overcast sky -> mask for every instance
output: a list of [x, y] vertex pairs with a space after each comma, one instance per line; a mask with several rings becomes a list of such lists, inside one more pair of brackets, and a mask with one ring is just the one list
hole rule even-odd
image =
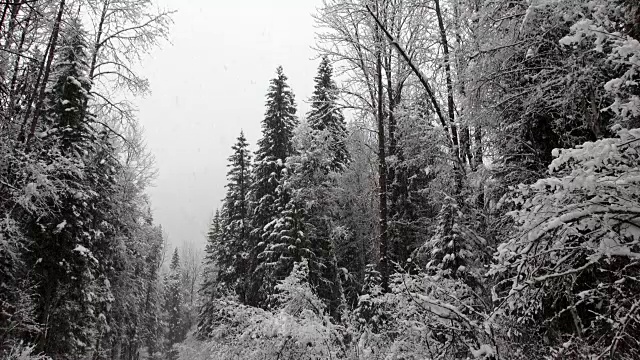
[[314, 22], [311, 16], [320, 4], [320, 0], [245, 0], [241, 1], [199, 0], [156, 0], [160, 6], [177, 10], [173, 17], [175, 22], [171, 30], [171, 42], [154, 51], [143, 63], [143, 74], [150, 80], [152, 95], [138, 101], [140, 120], [145, 129], [145, 135], [149, 149], [155, 156], [159, 173], [155, 187], [149, 190], [156, 223], [162, 225], [172, 244], [177, 245], [189, 241], [204, 244], [205, 236], [213, 214], [225, 193], [227, 159], [233, 145], [242, 128], [253, 147], [260, 136], [260, 125], [265, 109], [265, 97], [270, 79], [274, 77], [276, 66], [282, 65], [296, 96], [299, 116], [307, 112], [308, 107], [306, 103], [313, 89], [313, 81], [319, 61], [311, 47], [314, 43]]

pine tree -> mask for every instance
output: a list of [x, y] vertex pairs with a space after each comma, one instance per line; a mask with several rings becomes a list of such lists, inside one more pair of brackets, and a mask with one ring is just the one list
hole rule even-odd
[[29, 235], [34, 240], [28, 255], [35, 277], [38, 281], [37, 289], [39, 301], [36, 307], [37, 320], [46, 326], [45, 335], [40, 337], [39, 350], [54, 357], [64, 354], [82, 354], [91, 351], [95, 344], [99, 325], [98, 316], [108, 307], [112, 297], [105, 273], [112, 265], [113, 246], [109, 246], [113, 228], [109, 222], [111, 218], [109, 200], [114, 191], [113, 175], [118, 165], [109, 161], [113, 151], [106, 140], [97, 138], [97, 134], [88, 123], [92, 117], [80, 110], [88, 98], [91, 84], [87, 79], [85, 34], [78, 19], [70, 19], [62, 33], [62, 42], [53, 65], [53, 85], [47, 95], [46, 121], [43, 125], [42, 141], [34, 145], [34, 151], [42, 162], [54, 164], [51, 180], [59, 184], [59, 192], [48, 200], [52, 207], [50, 212], [33, 219], [29, 225]]
[[[276, 69], [277, 76], [272, 80], [267, 95], [267, 109], [262, 124], [263, 137], [259, 140], [253, 174], [252, 199], [253, 203], [252, 235], [252, 249], [250, 270], [251, 277], [247, 287], [246, 303], [254, 305], [265, 305], [266, 296], [260, 293], [260, 288], [266, 286], [272, 289], [275, 283], [264, 284], [265, 273], [261, 271], [256, 272], [262, 260], [258, 258], [258, 254], [265, 250], [267, 244], [262, 237], [265, 226], [274, 220], [279, 211], [275, 204], [279, 196], [287, 197], [286, 193], [282, 192], [278, 194], [276, 190], [282, 179], [285, 159], [293, 153], [292, 137], [294, 129], [298, 123], [294, 95], [286, 83], [287, 79], [281, 66]], [[283, 198], [281, 203], [286, 203]]]
[[[311, 139], [307, 140], [307, 144], [302, 145], [310, 155], [307, 160], [315, 163], [306, 163], [302, 167], [309, 186], [316, 189], [313, 193], [318, 197], [311, 203], [315, 204], [310, 217], [314, 230], [311, 241], [313, 250], [318, 260], [317, 263], [310, 262], [310, 278], [320, 297], [326, 301], [330, 313], [334, 318], [339, 319], [339, 309], [344, 301], [344, 295], [338, 271], [335, 247], [332, 236], [337, 223], [330, 199], [335, 200], [336, 184], [326, 175], [330, 171], [342, 172], [347, 166], [351, 159], [346, 144], [347, 135], [345, 119], [337, 103], [338, 95], [338, 89], [333, 79], [333, 69], [327, 57], [323, 56], [315, 80], [314, 92], [311, 98], [311, 109], [307, 115]], [[322, 175], [314, 170], [308, 171], [315, 166], [326, 169]]]
[[48, 94], [46, 101], [46, 116], [45, 127], [49, 127], [45, 133], [50, 134], [61, 141], [61, 148], [64, 154], [71, 151], [74, 146], [78, 146], [86, 140], [90, 140], [93, 136], [89, 123], [93, 117], [85, 111], [85, 105], [88, 101], [91, 86], [91, 82], [87, 76], [88, 72], [86, 35], [77, 19], [72, 19], [65, 32], [62, 43], [58, 51], [59, 54], [53, 67], [53, 72], [56, 77], [55, 82]]
[[218, 266], [216, 261], [217, 255], [217, 249], [222, 245], [222, 227], [220, 214], [219, 210], [217, 210], [212, 221], [207, 237], [207, 243], [205, 248], [205, 252], [203, 276], [203, 281], [199, 292], [202, 298], [202, 304], [198, 318], [198, 334], [202, 337], [206, 337], [211, 329], [214, 315], [214, 302], [218, 294], [217, 283], [217, 272]]
[[333, 241], [335, 226], [334, 218], [337, 194], [336, 185], [327, 170], [331, 168], [335, 158], [331, 148], [331, 135], [328, 130], [313, 130], [308, 122], [304, 122], [298, 128], [294, 137], [296, 153], [288, 158], [286, 164], [287, 171], [278, 190], [276, 205], [280, 211], [276, 219], [267, 225], [264, 230], [264, 238], [268, 240], [265, 251], [259, 255], [276, 282], [288, 276], [296, 262], [300, 262], [304, 259], [308, 260], [310, 285], [321, 299], [325, 301], [330, 313], [335, 319], [339, 319], [339, 310], [343, 302], [343, 294], [339, 277]]
[[400, 266], [405, 267], [412, 251], [424, 243], [426, 237], [430, 236], [430, 224], [433, 224], [438, 213], [440, 198], [434, 198], [437, 191], [429, 190], [433, 186], [431, 182], [439, 175], [446, 180], [445, 171], [441, 159], [447, 156], [440, 147], [443, 140], [434, 133], [432, 126], [429, 122], [430, 117], [429, 108], [424, 94], [420, 94], [417, 100], [413, 103], [402, 104], [396, 117], [399, 122], [395, 132], [397, 143], [394, 151], [395, 155], [388, 156], [388, 175], [387, 179], [389, 199], [388, 205], [389, 215], [389, 226], [388, 230], [390, 246], [389, 253], [389, 259]]
[[282, 171], [287, 157], [293, 153], [293, 131], [298, 123], [294, 96], [286, 82], [288, 78], [284, 75], [282, 67], [277, 67], [277, 77], [271, 80], [271, 84], [267, 96], [267, 108], [262, 125], [263, 136], [258, 142], [259, 149], [256, 154], [256, 162], [254, 168], [254, 177], [253, 196], [256, 203], [254, 212], [255, 218], [255, 225], [262, 227], [271, 221], [276, 211], [273, 205], [276, 198], [276, 189], [282, 177]]
[[[307, 232], [307, 217], [304, 204], [297, 197], [283, 196], [278, 196], [276, 203], [280, 211], [275, 219], [264, 227], [263, 238], [266, 244], [264, 249], [258, 256], [260, 264], [256, 270], [264, 274], [266, 279], [260, 289], [262, 293], [268, 296], [267, 303], [272, 306], [275, 293], [274, 284], [285, 279], [291, 272], [295, 264], [307, 259], [315, 263], [315, 255], [312, 251]], [[278, 187], [278, 193], [289, 193], [289, 189], [284, 184]]]
[[166, 338], [169, 355], [171, 359], [177, 358], [177, 353], [172, 349], [173, 345], [183, 341], [188, 330], [185, 325], [185, 315], [183, 309], [183, 292], [180, 268], [180, 258], [178, 252], [178, 248], [176, 248], [172, 256], [169, 273], [165, 280], [165, 304], [164, 309], [166, 313], [166, 318], [168, 330]]
[[350, 158], [345, 141], [347, 136], [346, 126], [344, 117], [337, 104], [338, 90], [336, 85], [332, 77], [333, 69], [327, 57], [323, 57], [318, 69], [318, 73], [315, 78], [315, 85], [314, 92], [311, 98], [311, 108], [307, 115], [307, 118], [310, 126], [313, 130], [326, 131], [330, 134], [330, 143], [329, 147], [332, 154], [332, 158], [329, 170], [335, 171], [344, 169]]
[[225, 242], [219, 246], [224, 246], [226, 257], [217, 258], [217, 264], [220, 268], [219, 282], [224, 283], [231, 289], [237, 291], [240, 298], [244, 299], [244, 287], [242, 283], [248, 273], [248, 264], [250, 247], [249, 240], [250, 227], [249, 218], [250, 205], [248, 201], [248, 192], [251, 186], [251, 175], [250, 170], [251, 156], [246, 139], [242, 131], [236, 143], [232, 148], [234, 152], [228, 159], [227, 192], [223, 207], [222, 224], [225, 236]]
[[158, 271], [161, 265], [161, 257], [163, 237], [161, 227], [151, 227], [151, 219], [149, 218], [148, 226], [142, 229], [149, 235], [148, 241], [145, 245], [149, 246], [148, 252], [144, 260], [145, 264], [146, 272], [144, 279], [144, 296], [141, 308], [143, 315], [143, 343], [151, 359], [155, 359], [158, 355], [162, 345], [160, 341], [162, 337], [161, 329], [161, 309], [162, 305], [161, 296], [161, 283], [159, 280]]

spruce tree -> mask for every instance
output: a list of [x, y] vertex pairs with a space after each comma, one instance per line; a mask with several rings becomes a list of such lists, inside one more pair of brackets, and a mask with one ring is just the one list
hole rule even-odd
[[58, 50], [59, 54], [53, 66], [55, 81], [46, 98], [45, 134], [49, 134], [59, 140], [62, 153], [67, 153], [84, 142], [94, 137], [89, 123], [94, 118], [84, 109], [88, 101], [92, 83], [88, 76], [88, 60], [86, 36], [78, 19], [72, 19], [64, 32], [62, 43]]
[[112, 267], [114, 247], [109, 245], [114, 227], [108, 221], [113, 218], [110, 213], [110, 198], [114, 191], [114, 172], [118, 165], [111, 161], [113, 150], [105, 140], [100, 140], [90, 125], [91, 116], [82, 112], [82, 105], [88, 100], [91, 84], [87, 77], [86, 35], [78, 19], [70, 19], [62, 32], [62, 42], [53, 65], [53, 85], [47, 94], [45, 120], [42, 127], [41, 141], [33, 145], [33, 151], [42, 163], [53, 164], [49, 180], [59, 184], [58, 193], [47, 199], [50, 211], [31, 220], [28, 227], [29, 235], [33, 240], [27, 257], [33, 268], [34, 276], [38, 282], [36, 289], [38, 300], [36, 310], [37, 320], [46, 326], [44, 333], [39, 339], [39, 350], [55, 358], [64, 354], [84, 354], [92, 350], [97, 337], [98, 327], [98, 315], [104, 312], [112, 300], [109, 281], [105, 281], [106, 271]]
[[266, 278], [263, 266], [259, 266], [264, 261], [257, 256], [265, 250], [268, 239], [263, 239], [264, 227], [275, 219], [279, 211], [276, 206], [278, 196], [286, 196], [285, 192], [278, 194], [276, 190], [282, 179], [285, 159], [293, 153], [292, 137], [294, 128], [298, 125], [294, 95], [289, 87], [281, 66], [276, 69], [276, 77], [272, 79], [267, 96], [265, 117], [262, 122], [262, 137], [258, 142], [258, 150], [256, 154], [256, 160], [253, 171], [252, 199], [253, 203], [252, 230], [252, 246], [250, 272], [251, 276], [247, 285], [246, 303], [254, 305], [265, 305], [266, 296], [263, 290], [273, 288], [274, 283], [265, 283]]
[[161, 264], [163, 236], [161, 227], [152, 225], [151, 217], [149, 216], [147, 225], [143, 229], [148, 235], [147, 241], [148, 251], [144, 261], [144, 265], [146, 272], [144, 279], [144, 299], [141, 307], [143, 314], [143, 343], [149, 355], [149, 359], [156, 359], [160, 352], [162, 344], [160, 340], [162, 335], [161, 316], [161, 309], [162, 305], [161, 296], [161, 290], [158, 271], [159, 271]]
[[341, 191], [337, 185], [335, 173], [326, 172], [335, 164], [335, 154], [332, 139], [333, 134], [326, 129], [322, 130], [315, 130], [308, 124], [302, 124], [294, 137], [297, 153], [288, 159], [287, 165], [290, 170], [287, 184], [292, 194], [291, 200], [304, 205], [305, 213], [306, 237], [310, 252], [313, 256], [309, 258], [309, 279], [318, 296], [325, 302], [330, 314], [338, 321], [340, 317], [340, 310], [344, 302], [344, 296], [335, 253], [335, 239], [341, 228], [338, 216], [338, 206]]
[[177, 359], [177, 351], [172, 349], [173, 345], [183, 341], [188, 330], [185, 325], [185, 318], [183, 308], [183, 292], [180, 267], [180, 258], [178, 252], [178, 248], [176, 248], [173, 253], [170, 265], [170, 270], [168, 275], [165, 279], [165, 304], [164, 308], [168, 330], [166, 338], [169, 357], [171, 359]]
[[426, 94], [421, 94], [415, 103], [400, 104], [404, 108], [395, 115], [399, 122], [395, 132], [396, 143], [393, 150], [394, 155], [390, 155], [387, 162], [388, 206], [389, 223], [388, 228], [389, 246], [388, 259], [402, 268], [408, 266], [407, 260], [412, 257], [411, 252], [424, 243], [426, 237], [431, 235], [431, 224], [435, 224], [441, 200], [434, 198], [436, 191], [427, 191], [436, 177], [444, 172], [441, 159], [447, 156], [440, 147], [442, 139], [437, 138], [429, 121], [430, 117]]
[[314, 79], [315, 83], [314, 91], [311, 99], [311, 110], [307, 113], [307, 117], [310, 127], [314, 130], [323, 131], [327, 130], [330, 135], [329, 139], [330, 143], [329, 147], [332, 157], [330, 170], [336, 171], [344, 169], [350, 158], [345, 141], [347, 136], [346, 125], [344, 117], [337, 103], [338, 95], [338, 89], [333, 79], [333, 69], [326, 55], [322, 59], [318, 69], [318, 73]]
[[327, 173], [331, 171], [338, 172], [345, 170], [350, 160], [346, 142], [347, 135], [345, 119], [337, 103], [338, 97], [338, 88], [333, 79], [333, 69], [326, 55], [321, 61], [316, 78], [314, 92], [310, 100], [311, 108], [307, 115], [310, 130], [305, 143], [300, 145], [308, 155], [303, 157], [298, 176], [303, 179], [304, 187], [316, 189], [308, 194], [312, 197], [306, 201], [314, 205], [310, 210], [309, 220], [314, 231], [310, 233], [312, 249], [318, 259], [316, 263], [310, 262], [310, 278], [320, 297], [327, 302], [327, 307], [334, 318], [339, 318], [339, 310], [343, 301], [343, 292], [338, 272], [335, 248], [332, 238], [333, 231], [338, 224], [333, 207], [338, 200], [334, 197], [337, 189], [333, 180]]
[[248, 273], [248, 264], [250, 247], [249, 240], [249, 217], [250, 205], [248, 201], [248, 192], [251, 186], [251, 175], [250, 170], [251, 156], [246, 139], [242, 131], [232, 149], [233, 153], [228, 159], [229, 170], [227, 174], [227, 193], [224, 201], [222, 223], [225, 235], [225, 240], [224, 244], [226, 257], [217, 258], [217, 263], [220, 268], [219, 282], [226, 284], [229, 289], [237, 291], [240, 298], [244, 298], [244, 289], [242, 282]]
[[207, 243], [205, 248], [205, 252], [203, 276], [203, 281], [200, 290], [200, 295], [202, 299], [202, 304], [198, 318], [198, 334], [202, 337], [206, 337], [211, 329], [214, 316], [214, 303], [215, 299], [218, 294], [217, 287], [217, 270], [218, 266], [216, 262], [217, 248], [221, 245], [222, 235], [222, 227], [220, 213], [217, 209], [207, 236]]
[[[311, 250], [311, 246], [309, 242], [307, 222], [308, 222], [305, 206], [297, 196], [278, 196], [276, 203], [280, 211], [274, 220], [265, 226], [262, 237], [265, 243], [264, 249], [258, 256], [260, 264], [257, 270], [265, 275], [265, 280], [260, 290], [269, 297], [266, 300], [269, 305], [274, 305], [275, 293], [274, 284], [285, 279], [292, 271], [295, 263], [308, 259], [311, 262], [315, 263], [315, 255]], [[289, 193], [290, 189], [284, 184], [278, 187], [278, 194]]]

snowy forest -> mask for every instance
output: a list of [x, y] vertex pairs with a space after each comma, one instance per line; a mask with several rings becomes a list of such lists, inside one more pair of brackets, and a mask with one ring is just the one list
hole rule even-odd
[[[640, 45], [640, 4], [635, 0], [323, 0], [308, 20], [316, 25], [314, 89], [310, 99], [296, 99], [283, 67], [278, 67], [266, 89], [264, 118], [254, 120], [261, 129], [261, 138], [252, 145], [241, 129], [228, 155], [226, 197], [216, 204], [203, 253], [188, 244], [170, 251], [161, 226], [154, 221], [148, 192], [157, 170], [137, 118], [135, 99], [150, 92], [150, 83], [137, 71], [141, 58], [170, 38], [172, 15], [149, 0], [5, 0], [0, 7], [0, 358], [15, 360], [396, 359], [640, 359]], [[300, 100], [310, 105], [306, 114], [297, 112]]]

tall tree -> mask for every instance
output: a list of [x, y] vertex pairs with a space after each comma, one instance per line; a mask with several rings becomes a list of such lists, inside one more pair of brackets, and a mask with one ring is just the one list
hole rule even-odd
[[328, 172], [327, 169], [334, 168], [335, 160], [334, 134], [327, 128], [323, 130], [314, 130], [309, 123], [303, 123], [299, 127], [294, 138], [296, 153], [287, 159], [288, 174], [285, 185], [291, 194], [290, 203], [296, 204], [304, 210], [301, 214], [304, 230], [303, 235], [307, 243], [296, 244], [296, 246], [308, 245], [310, 255], [308, 259], [310, 284], [320, 298], [324, 300], [330, 313], [338, 321], [344, 302], [344, 295], [337, 262], [336, 251], [336, 239], [340, 237], [343, 232], [339, 215], [338, 207], [341, 190], [338, 185], [337, 179], [345, 169], [343, 164], [334, 169], [340, 172]]
[[346, 141], [347, 133], [345, 120], [337, 102], [338, 98], [338, 89], [333, 77], [333, 68], [327, 56], [323, 56], [320, 64], [318, 68], [318, 73], [314, 79], [315, 83], [313, 95], [310, 100], [311, 104], [311, 108], [307, 114], [307, 120], [311, 129], [321, 131], [327, 131], [330, 135], [330, 148], [332, 155], [331, 167], [327, 170], [339, 170], [343, 169], [349, 161], [349, 155], [347, 149]]
[[181, 248], [181, 258], [182, 262], [181, 271], [181, 277], [183, 285], [184, 297], [185, 323], [186, 328], [190, 329], [193, 325], [197, 323], [197, 318], [199, 311], [197, 301], [198, 285], [201, 280], [201, 270], [202, 264], [201, 249], [192, 242], [183, 242]]
[[39, 321], [45, 326], [45, 331], [38, 341], [40, 350], [52, 356], [69, 353], [84, 354], [94, 347], [99, 314], [110, 299], [110, 286], [103, 280], [113, 255], [113, 247], [109, 246], [112, 234], [109, 199], [114, 193], [113, 176], [118, 166], [110, 160], [113, 150], [89, 124], [91, 117], [82, 115], [78, 106], [86, 100], [90, 87], [86, 74], [85, 34], [78, 19], [71, 19], [61, 33], [62, 40], [58, 55], [52, 67], [54, 83], [45, 101], [45, 121], [40, 127], [43, 135], [33, 146], [41, 161], [57, 163], [54, 177], [61, 187], [60, 193], [48, 200], [54, 205], [54, 212], [33, 219], [29, 227], [31, 235], [34, 239], [29, 255], [38, 284], [39, 303], [36, 309]]
[[198, 335], [202, 337], [207, 336], [211, 329], [214, 317], [214, 302], [219, 293], [217, 285], [218, 269], [218, 265], [216, 260], [217, 256], [217, 249], [223, 244], [222, 229], [222, 222], [219, 209], [216, 212], [212, 220], [207, 236], [207, 243], [205, 247], [205, 256], [203, 260], [203, 280], [199, 291], [202, 301], [202, 303], [198, 317]]
[[188, 329], [185, 325], [184, 300], [183, 288], [181, 276], [181, 263], [177, 247], [173, 253], [170, 264], [169, 272], [165, 279], [165, 302], [164, 307], [168, 330], [167, 329], [166, 343], [169, 359], [175, 359], [177, 354], [172, 347], [183, 340], [186, 336]]
[[314, 92], [310, 100], [311, 108], [308, 114], [308, 128], [302, 127], [297, 133], [296, 146], [300, 156], [292, 156], [288, 162], [293, 171], [292, 186], [299, 189], [298, 197], [308, 204], [308, 220], [311, 230], [308, 235], [317, 262], [309, 261], [311, 283], [318, 293], [319, 297], [325, 300], [330, 313], [336, 320], [340, 317], [339, 313], [344, 302], [344, 294], [338, 268], [336, 253], [336, 240], [341, 232], [341, 221], [338, 217], [339, 189], [336, 181], [337, 175], [345, 171], [351, 159], [347, 146], [347, 133], [345, 120], [338, 103], [338, 87], [333, 78], [333, 68], [327, 56], [323, 56], [316, 75]]
[[[403, 90], [409, 76], [409, 67], [403, 62], [393, 56], [392, 45], [384, 41], [384, 35], [366, 11], [366, 6], [370, 5], [382, 21], [396, 34], [407, 32], [403, 39], [408, 39], [414, 61], [422, 63], [425, 58], [424, 51], [430, 46], [420, 38], [423, 25], [412, 18], [429, 21], [425, 13], [426, 7], [409, 5], [406, 1], [383, 1], [333, 0], [324, 2], [320, 13], [317, 17], [318, 24], [328, 31], [319, 34], [319, 47], [321, 52], [336, 59], [343, 80], [342, 93], [345, 104], [366, 120], [361, 124], [378, 135], [377, 153], [378, 173], [378, 198], [377, 203], [379, 215], [378, 238], [378, 260], [385, 284], [389, 275], [390, 262], [397, 259], [397, 249], [407, 247], [400, 243], [397, 226], [391, 225], [402, 223], [403, 219], [398, 219], [401, 208], [406, 199], [408, 177], [398, 160], [403, 155], [397, 144], [397, 109], [403, 98]], [[401, 257], [406, 258], [406, 250]]]
[[240, 297], [244, 299], [244, 286], [239, 282], [245, 279], [248, 274], [248, 266], [250, 247], [250, 219], [249, 215], [250, 207], [248, 193], [251, 186], [251, 156], [248, 143], [242, 131], [232, 147], [233, 153], [228, 159], [227, 191], [222, 210], [222, 220], [225, 236], [225, 243], [220, 245], [225, 247], [227, 256], [217, 259], [217, 264], [220, 268], [219, 279], [218, 281], [227, 285], [229, 289], [237, 291]]
[[72, 19], [64, 33], [57, 60], [53, 66], [53, 72], [56, 79], [45, 101], [46, 124], [42, 127], [45, 131], [61, 141], [61, 150], [65, 153], [78, 151], [72, 147], [77, 147], [84, 142], [92, 140], [91, 128], [89, 122], [94, 118], [89, 114], [85, 114], [82, 109], [89, 96], [91, 88], [91, 83], [87, 76], [88, 74], [86, 34], [82, 29], [78, 19]]
[[252, 276], [248, 285], [247, 304], [264, 304], [268, 292], [275, 286], [275, 282], [266, 282], [266, 274], [262, 266], [262, 260], [258, 258], [258, 254], [262, 253], [266, 247], [268, 239], [262, 239], [265, 226], [275, 219], [278, 212], [275, 204], [278, 197], [287, 195], [276, 191], [282, 179], [285, 161], [293, 152], [292, 138], [294, 129], [298, 123], [296, 115], [296, 107], [294, 95], [288, 85], [286, 77], [281, 66], [276, 69], [276, 77], [272, 79], [267, 95], [266, 112], [262, 124], [262, 137], [258, 142], [258, 148], [253, 173], [252, 199], [253, 203], [252, 230], [252, 263], [250, 267]]
[[[382, 281], [382, 287], [384, 291], [388, 291], [390, 271], [388, 224], [387, 168], [384, 113], [384, 99], [382, 58], [383, 54], [382, 37], [381, 31], [376, 27], [374, 30], [374, 36], [376, 47], [375, 53], [376, 65], [376, 112], [377, 131], [378, 141], [378, 164], [379, 210], [379, 240], [380, 258], [379, 265]], [[376, 12], [380, 14], [380, 6], [379, 1], [375, 0]]]

